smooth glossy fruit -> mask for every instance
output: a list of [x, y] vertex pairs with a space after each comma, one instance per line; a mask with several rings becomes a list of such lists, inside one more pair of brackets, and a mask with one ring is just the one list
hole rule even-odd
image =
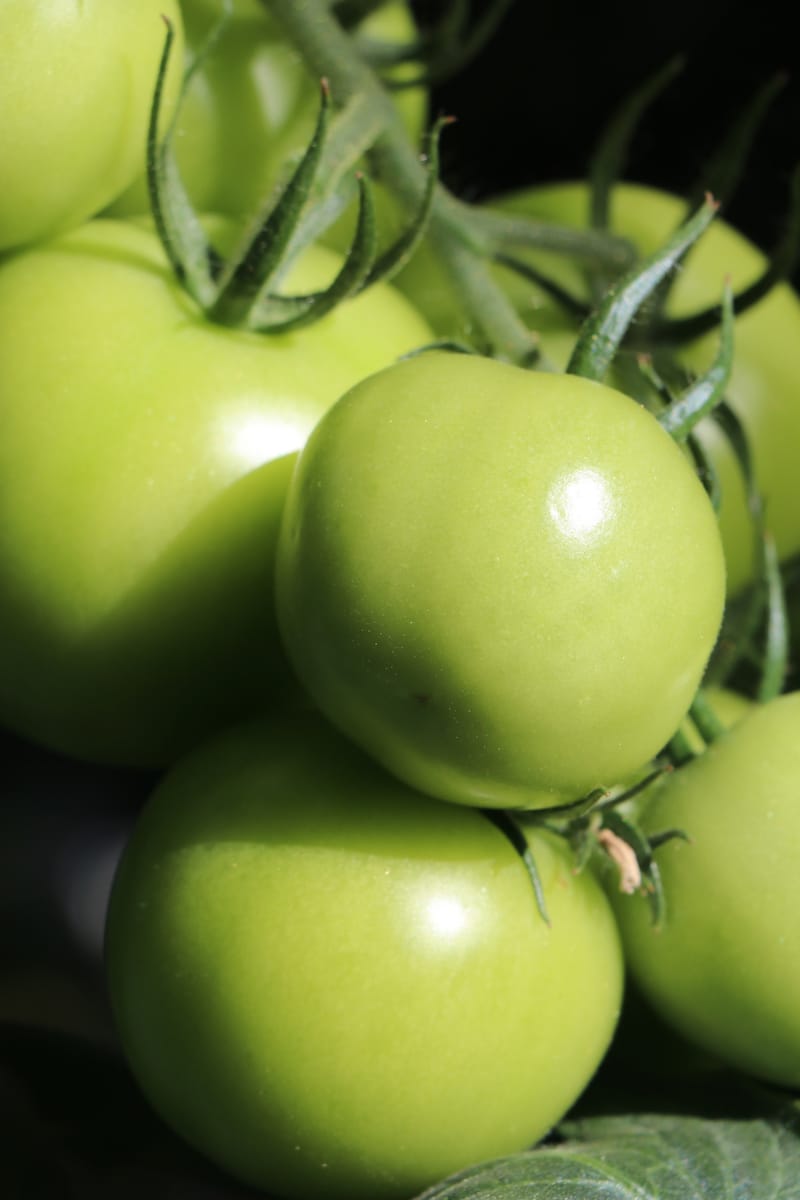
[[482, 812], [433, 803], [396, 782], [314, 715], [290, 722], [246, 726], [192, 755], [169, 774], [150, 801], [127, 848], [114, 886], [107, 930], [108, 973], [114, 1012], [125, 1052], [146, 1096], [171, 1126], [226, 1170], [273, 1196], [350, 1199], [408, 1198], [443, 1176], [477, 1160], [527, 1148], [559, 1120], [592, 1076], [611, 1038], [620, 1003], [622, 965], [616, 927], [602, 891], [590, 871], [576, 876], [566, 843], [544, 832], [530, 835], [549, 907], [550, 925], [540, 917], [525, 864], [508, 840]]
[[[734, 369], [726, 397], [743, 423], [749, 437], [766, 506], [766, 517], [782, 560], [800, 552], [800, 507], [796, 500], [796, 454], [800, 439], [800, 410], [796, 381], [800, 376], [800, 300], [793, 289], [784, 283], [736, 320]], [[731, 226], [718, 218], [697, 243], [675, 277], [667, 312], [678, 317], [718, 304], [726, 277], [735, 289], [742, 289], [760, 275], [766, 265], [764, 255]], [[741, 472], [726, 439], [708, 419], [698, 429], [720, 476], [722, 503], [719, 518], [726, 558], [729, 595], [736, 595], [754, 577], [756, 545]], [[686, 211], [680, 198], [648, 187], [625, 183], [614, 188], [611, 204], [611, 229], [629, 238], [643, 255], [651, 252], [664, 242]], [[424, 247], [396, 280], [442, 336], [469, 338], [470, 332], [456, 296], [433, 255]], [[540, 334], [545, 359], [559, 368], [566, 364], [577, 332], [577, 325], [538, 287], [505, 271], [501, 278], [524, 317]], [[583, 181], [525, 189], [489, 201], [492, 207], [567, 226], [587, 227], [589, 190]], [[524, 255], [576, 295], [585, 295], [585, 283], [580, 266], [552, 253], [539, 252]], [[681, 349], [679, 359], [692, 371], [704, 372], [714, 357], [718, 334], [713, 332]]]
[[724, 563], [713, 510], [685, 456], [649, 413], [618, 391], [577, 377], [531, 372], [474, 356], [430, 352], [374, 375], [343, 397], [319, 423], [298, 462], [283, 518], [278, 563], [278, 609], [282, 634], [298, 674], [327, 717], [408, 783], [437, 797], [482, 806], [548, 807], [626, 778], [661, 749], [689, 707], [719, 629], [724, 595]]
[[[269, 337], [211, 325], [178, 285], [152, 232], [119, 222], [97, 221], [0, 266], [0, 474], [3, 516], [0, 531], [0, 720], [31, 739], [78, 757], [127, 765], [161, 765], [221, 725], [270, 704], [288, 677], [273, 614], [273, 559], [280, 514], [294, 456], [322, 412], [350, 385], [430, 336], [424, 324], [403, 298], [381, 284], [301, 332]], [[307, 256], [290, 286], [315, 289], [334, 275], [339, 259], [316, 249]]]
[[794, 1089], [800, 1087], [800, 931], [796, 915], [800, 909], [800, 817], [796, 798], [800, 771], [800, 692], [757, 707], [697, 758], [664, 781], [640, 816], [640, 823], [648, 834], [679, 827], [692, 839], [670, 841], [656, 852], [665, 892], [666, 916], [661, 928], [651, 926], [648, 904], [640, 897], [618, 897], [615, 904], [623, 935], [627, 961], [638, 983], [656, 1010], [685, 1036], [741, 1070]]
[[0, 79], [0, 111], [2, 115], [2, 185], [0, 189], [0, 250], [42, 239], [84, 221], [115, 199], [143, 169], [151, 101], [165, 35], [164, 17], [169, 18], [176, 33], [176, 60], [168, 78], [165, 112], [168, 116], [180, 82], [183, 30], [178, 0], [4, 0], [0, 7], [0, 42], [4, 61]]

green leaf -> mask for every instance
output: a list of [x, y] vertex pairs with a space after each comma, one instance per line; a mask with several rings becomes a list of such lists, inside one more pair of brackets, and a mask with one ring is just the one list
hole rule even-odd
[[479, 1165], [453, 1176], [425, 1192], [423, 1200], [800, 1200], [800, 1140], [791, 1130], [777, 1122], [761, 1120], [710, 1120], [660, 1115], [593, 1117], [564, 1125], [560, 1130], [566, 1141]]

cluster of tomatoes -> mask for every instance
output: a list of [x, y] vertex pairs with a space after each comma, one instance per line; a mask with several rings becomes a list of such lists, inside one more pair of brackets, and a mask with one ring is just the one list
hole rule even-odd
[[[690, 455], [638, 396], [620, 360], [603, 383], [568, 369], [580, 321], [536, 276], [493, 269], [521, 318], [540, 335], [539, 369], [445, 348], [473, 335], [432, 233], [391, 286], [380, 281], [303, 328], [270, 334], [214, 323], [177, 278], [149, 214], [144, 156], [167, 17], [175, 40], [161, 105], [187, 192], [223, 249], [280, 182], [314, 127], [319, 89], [258, 0], [238, 0], [219, 29], [212, 0], [141, 0], [125, 9], [7, 1], [0, 14], [8, 178], [0, 196], [0, 489], [0, 721], [16, 734], [75, 759], [164, 772], [122, 855], [106, 926], [109, 991], [121, 1045], [145, 1094], [172, 1129], [237, 1178], [284, 1197], [408, 1197], [464, 1166], [532, 1146], [564, 1116], [591, 1079], [615, 1035], [627, 965], [662, 1016], [726, 1063], [784, 1087], [800, 1089], [800, 948], [796, 782], [800, 777], [800, 699], [792, 693], [763, 704], [721, 693], [719, 716], [669, 774], [659, 768], [706, 675], [727, 607], [758, 586], [762, 524], [753, 520], [753, 485], [726, 431], [706, 418], [696, 435], [720, 485], [717, 512]], [[800, 301], [781, 284], [738, 319], [727, 401], [744, 431], [780, 560], [800, 554], [800, 516], [793, 471], [800, 434]], [[726, 275], [740, 291], [764, 270], [763, 256], [718, 220], [693, 249], [664, 310], [675, 321], [718, 303]], [[622, 185], [613, 191], [612, 224], [646, 257], [664, 242], [683, 210], [672, 196]], [[578, 183], [499, 198], [493, 209], [581, 229], [588, 223], [589, 187]], [[286, 286], [308, 295], [340, 270], [338, 252], [315, 244], [293, 262]], [[586, 296], [584, 273], [555, 252], [526, 252], [526, 263], [573, 296]], [[26, 81], [44, 66], [70, 80], [69, 103], [37, 112]], [[409, 36], [408, 9], [392, 2], [366, 18], [370, 43]], [[706, 370], [720, 335], [716, 329], [674, 350], [687, 379]], [[644, 896], [624, 894], [603, 846], [622, 864], [625, 890], [645, 890], [656, 874], [667, 906], [657, 929]], [[424, 96], [414, 88], [398, 93], [411, 138], [423, 124]], [[184, 44], [200, 55], [183, 98], [180, 65]], [[619, 797], [628, 816], [617, 826], [602, 802]], [[632, 802], [624, 798], [656, 763], [655, 778]]]

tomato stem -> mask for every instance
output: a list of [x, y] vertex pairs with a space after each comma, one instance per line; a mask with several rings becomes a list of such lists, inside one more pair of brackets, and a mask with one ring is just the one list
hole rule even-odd
[[[423, 205], [428, 178], [415, 147], [409, 142], [399, 115], [380, 79], [365, 61], [324, 0], [260, 0], [315, 75], [328, 77], [336, 104], [346, 106], [356, 95], [366, 96], [383, 129], [368, 157], [377, 175], [407, 212], [418, 212]], [[536, 343], [508, 297], [493, 276], [488, 259], [494, 247], [485, 214], [478, 216], [470, 206], [460, 203], [438, 184], [431, 199], [429, 235], [432, 246], [442, 260], [474, 328], [491, 353], [512, 362], [528, 364], [536, 358]], [[590, 248], [597, 255], [603, 245], [611, 261], [619, 262], [621, 240], [570, 232], [569, 244]], [[526, 222], [517, 220], [517, 230]]]
[[705, 691], [701, 688], [697, 693], [690, 708], [689, 715], [702, 739], [708, 744], [712, 743], [726, 731], [726, 727], [714, 710]]

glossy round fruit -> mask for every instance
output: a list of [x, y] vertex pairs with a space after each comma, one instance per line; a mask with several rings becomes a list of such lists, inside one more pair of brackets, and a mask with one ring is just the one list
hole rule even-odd
[[544, 832], [530, 835], [549, 907], [550, 925], [540, 917], [525, 865], [511, 843], [482, 812], [433, 803], [395, 781], [314, 715], [287, 722], [245, 726], [192, 755], [168, 775], [148, 804], [125, 853], [113, 890], [107, 929], [107, 959], [111, 998], [123, 1047], [143, 1090], [166, 1121], [201, 1151], [239, 1178], [276, 1196], [405, 1199], [462, 1165], [527, 1147], [547, 1132], [583, 1090], [610, 1041], [620, 1004], [622, 967], [616, 926], [602, 891], [590, 871], [576, 876], [566, 843]]
[[[269, 703], [287, 675], [272, 611], [273, 556], [280, 513], [295, 454], [320, 415], [345, 388], [430, 336], [424, 324], [403, 298], [381, 284], [300, 333], [266, 337], [211, 325], [173, 279], [156, 238], [150, 231], [119, 222], [97, 221], [0, 266], [0, 473], [3, 515], [0, 534], [0, 719], [25, 736], [78, 757], [128, 765], [161, 765], [216, 727]], [[300, 264], [291, 286], [315, 289], [334, 275], [339, 259], [315, 250]]]
[[85, 220], [115, 199], [143, 169], [151, 100], [165, 35], [164, 16], [171, 20], [177, 36], [175, 65], [168, 78], [165, 110], [168, 114], [179, 87], [183, 38], [179, 0], [140, 0], [112, 3], [102, 0], [4, 0], [0, 7], [0, 44], [3, 48], [3, 69], [0, 73], [0, 110], [3, 114], [2, 157], [2, 186], [0, 190], [0, 250], [45, 238]]
[[[734, 368], [727, 398], [743, 423], [750, 440], [766, 505], [767, 518], [782, 560], [800, 552], [800, 506], [796, 502], [796, 448], [800, 443], [800, 405], [795, 381], [800, 377], [800, 299], [788, 285], [780, 285], [736, 321]], [[685, 315], [718, 303], [726, 277], [740, 290], [757, 278], [766, 266], [763, 254], [728, 224], [718, 218], [699, 241], [675, 277], [667, 310], [673, 316]], [[754, 536], [741, 473], [729, 445], [713, 423], [707, 420], [700, 425], [700, 434], [719, 472], [723, 498], [719, 518], [726, 558], [729, 595], [736, 595], [753, 577], [755, 566]], [[680, 198], [651, 188], [625, 183], [613, 189], [610, 227], [629, 238], [643, 255], [651, 252], [664, 242], [686, 211]], [[433, 255], [424, 247], [396, 280], [442, 336], [468, 338], [470, 333], [456, 295]], [[567, 226], [587, 227], [589, 196], [586, 182], [545, 185], [501, 196], [489, 202], [492, 207]], [[527, 321], [540, 333], [545, 358], [560, 368], [566, 364], [578, 327], [536, 286], [506, 272], [501, 277]], [[526, 254], [541, 269], [577, 295], [585, 295], [585, 281], [579, 266], [551, 253]], [[680, 360], [693, 371], [703, 372], [714, 358], [717, 335], [712, 333], [681, 349]]]
[[800, 772], [800, 693], [791, 693], [765, 706], [758, 706], [687, 766], [678, 770], [659, 787], [639, 818], [641, 826], [651, 835], [669, 827], [683, 829], [692, 841], [670, 841], [656, 852], [666, 897], [666, 916], [661, 929], [651, 926], [648, 906], [641, 897], [618, 897], [615, 902], [630, 970], [655, 1009], [682, 1034], [739, 1069], [794, 1089], [800, 1087], [800, 927], [797, 920], [800, 898], [797, 863], [800, 858], [800, 817], [796, 800]]
[[474, 356], [428, 352], [374, 375], [343, 397], [319, 423], [297, 464], [285, 509], [278, 557], [278, 612], [283, 637], [298, 674], [327, 716], [401, 778], [436, 797], [483, 806], [551, 806], [624, 779], [660, 750], [688, 709], [719, 629], [724, 595], [724, 565], [713, 509], [683, 454], [648, 412], [618, 391], [574, 376], [535, 373]]

